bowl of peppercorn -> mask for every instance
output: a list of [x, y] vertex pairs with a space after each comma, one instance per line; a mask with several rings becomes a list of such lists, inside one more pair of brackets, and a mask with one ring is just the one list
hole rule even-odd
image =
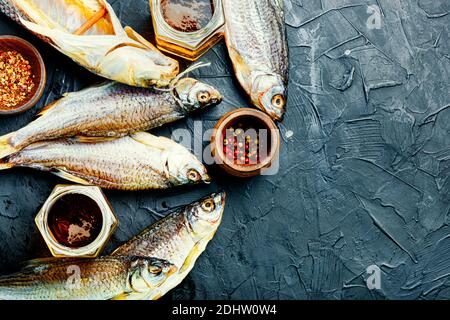
[[11, 115], [23, 112], [31, 108], [37, 104], [43, 93], [45, 87], [46, 77], [46, 72], [44, 62], [40, 54], [35, 47], [28, 42], [20, 38], [13, 36], [0, 36], [0, 115]]
[[255, 176], [263, 174], [269, 174], [276, 169], [280, 145], [280, 135], [279, 130], [271, 118], [263, 112], [254, 109], [246, 108], [240, 108], [225, 114], [218, 122], [215, 127], [213, 135], [211, 139], [211, 151], [216, 163], [228, 173], [234, 176], [243, 178]]

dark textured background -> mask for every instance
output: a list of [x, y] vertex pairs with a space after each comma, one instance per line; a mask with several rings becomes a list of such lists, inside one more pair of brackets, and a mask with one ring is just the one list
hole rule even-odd
[[[183, 299], [425, 299], [450, 298], [449, 174], [450, 168], [450, 74], [450, 0], [286, 0], [291, 70], [290, 92], [287, 116], [281, 127], [283, 141], [279, 175], [243, 180], [228, 178], [215, 168], [211, 168], [215, 181], [213, 185], [162, 192], [106, 192], [121, 221], [108, 251], [129, 238], [173, 208], [223, 187], [229, 194], [225, 215], [219, 231], [187, 279], [166, 298]], [[33, 218], [54, 186], [62, 181], [49, 174], [22, 169], [0, 173], [0, 273], [12, 272], [23, 260], [49, 255], [33, 223]], [[0, 134], [15, 130], [32, 120], [39, 108], [67, 92], [81, 89], [99, 80], [48, 46], [1, 17], [0, 28], [2, 34], [16, 34], [32, 41], [42, 52], [47, 65], [49, 82], [40, 105], [23, 115], [12, 118], [0, 118]], [[158, 131], [167, 136], [176, 128], [193, 128], [193, 121], [202, 119], [205, 128], [211, 128], [221, 115], [235, 107], [248, 105], [235, 80], [225, 48], [222, 42], [203, 57], [202, 61], [212, 61], [212, 66], [197, 72], [197, 76], [219, 88], [226, 98], [222, 105], [203, 114]], [[151, 26], [147, 0], [131, 1], [111, 1], [120, 18], [147, 37], [151, 37]], [[366, 268], [374, 264], [381, 268], [382, 290], [368, 290], [365, 284]], [[368, 4], [381, 7], [382, 27], [378, 31], [367, 28]]]

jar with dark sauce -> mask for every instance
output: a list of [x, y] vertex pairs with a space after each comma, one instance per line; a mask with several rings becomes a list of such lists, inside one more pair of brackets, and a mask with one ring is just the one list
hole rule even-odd
[[71, 248], [81, 248], [87, 246], [96, 240], [101, 231], [103, 223], [102, 212], [98, 204], [90, 197], [82, 194], [73, 193], [66, 194], [57, 199], [50, 209], [48, 215], [48, 227], [54, 239], [63, 246]]
[[214, 14], [214, 0], [161, 0], [161, 12], [167, 24], [168, 24], [175, 30], [183, 32], [195, 32], [200, 30], [207, 26]]

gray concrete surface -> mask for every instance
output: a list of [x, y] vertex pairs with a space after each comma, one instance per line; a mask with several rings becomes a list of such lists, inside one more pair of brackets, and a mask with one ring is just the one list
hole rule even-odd
[[[450, 74], [450, 0], [286, 0], [291, 72], [288, 112], [281, 126], [283, 141], [278, 175], [241, 180], [228, 177], [214, 167], [210, 168], [216, 181], [211, 185], [160, 192], [106, 192], [120, 220], [120, 226], [107, 249], [112, 249], [164, 215], [166, 211], [219, 189], [225, 189], [229, 196], [223, 224], [189, 276], [167, 299], [425, 299], [450, 298], [450, 229], [449, 225], [450, 187]], [[30, 170], [18, 169], [0, 174], [0, 273], [7, 273], [17, 268], [20, 262], [49, 254], [32, 220], [54, 186], [63, 181], [51, 175]], [[32, 41], [43, 53], [48, 68], [48, 84], [39, 106], [20, 116], [0, 119], [0, 134], [17, 129], [29, 122], [41, 107], [69, 91], [79, 90], [99, 80], [48, 46], [14, 25], [4, 17], [0, 17], [1, 34], [16, 34]], [[220, 107], [155, 132], [167, 136], [177, 128], [194, 128], [193, 121], [202, 120], [204, 129], [211, 128], [224, 112], [249, 105], [233, 76], [223, 42], [202, 57], [202, 61], [211, 61], [212, 65], [194, 74], [220, 89], [226, 99]], [[131, 1], [111, 1], [122, 21], [151, 38], [151, 26], [147, 0]], [[380, 267], [381, 290], [369, 290], [366, 285], [368, 267], [373, 265]]]

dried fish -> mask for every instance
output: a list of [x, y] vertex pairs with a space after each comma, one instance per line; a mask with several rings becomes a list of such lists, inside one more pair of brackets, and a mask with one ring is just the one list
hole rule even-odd
[[221, 103], [221, 95], [217, 90], [208, 85], [189, 78], [180, 79], [172, 91], [165, 91], [132, 87], [115, 82], [111, 82], [70, 94], [46, 107], [41, 113], [39, 118], [23, 128], [0, 138], [0, 158], [16, 152], [33, 143], [47, 140], [77, 136], [119, 137], [128, 134], [140, 131], [145, 131], [180, 119], [197, 110]]
[[28, 167], [51, 172], [67, 180], [88, 185], [95, 185], [107, 189], [130, 190], [164, 189], [180, 185], [204, 182], [208, 183], [210, 179], [205, 168], [199, 160], [184, 147], [167, 138], [154, 136], [147, 133], [140, 132], [132, 135], [116, 139], [112, 138], [80, 137], [58, 140], [33, 144], [18, 152], [8, 156], [0, 160], [0, 170], [8, 169], [14, 167]]
[[131, 28], [127, 27], [123, 28], [112, 7], [104, 0], [0, 0], [0, 11], [22, 25], [48, 42], [58, 50], [92, 72], [106, 78], [134, 86], [148, 87], [154, 85], [165, 86], [179, 73], [179, 65], [177, 61], [164, 55], [154, 46]]
[[284, 117], [287, 95], [288, 69], [288, 51], [284, 19], [283, 0], [224, 0], [223, 4], [226, 21], [225, 34], [226, 42], [231, 59], [233, 63], [236, 75], [241, 85], [250, 97], [253, 104], [269, 114], [273, 119], [281, 121]]
[[64, 259], [52, 258], [33, 261], [18, 273], [0, 277], [0, 299], [6, 300], [80, 300], [133, 299], [137, 300], [146, 297], [159, 287], [177, 270], [175, 266], [166, 261], [153, 258], [125, 257], [104, 257], [95, 259]]
[[179, 269], [163, 285], [146, 298], [151, 299], [158, 299], [175, 287], [185, 278], [192, 269], [196, 261], [215, 234], [221, 222], [225, 204], [226, 192], [220, 192], [209, 196], [198, 201], [194, 202], [162, 219], [154, 224], [137, 236], [117, 249], [112, 255], [125, 256], [132, 255], [147, 256], [152, 256], [167, 260], [174, 264]]

